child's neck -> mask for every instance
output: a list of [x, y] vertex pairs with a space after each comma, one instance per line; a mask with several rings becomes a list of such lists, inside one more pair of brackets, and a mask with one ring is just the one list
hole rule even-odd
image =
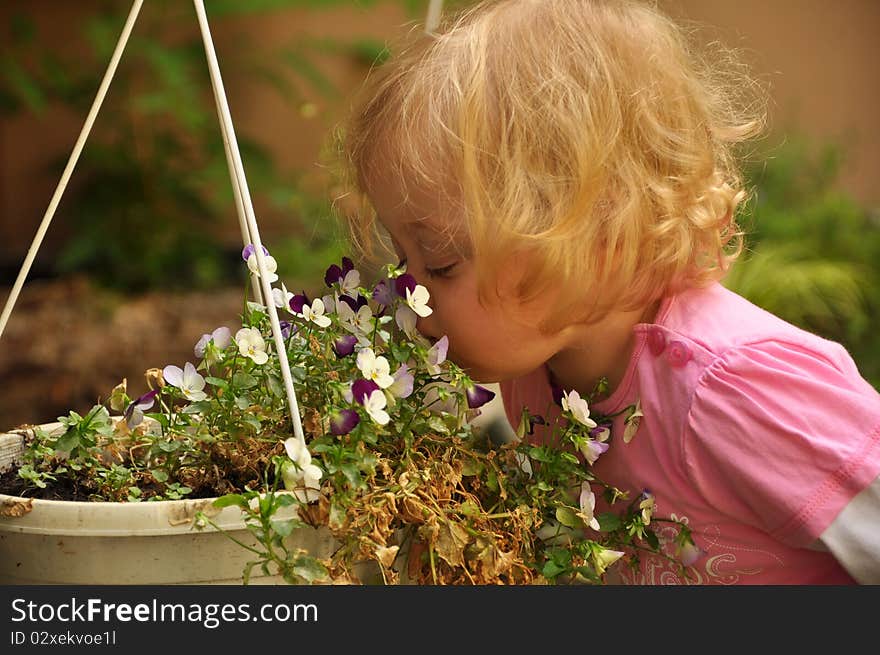
[[606, 378], [608, 383], [607, 393], [595, 396], [594, 400], [601, 400], [610, 396], [623, 381], [635, 346], [634, 326], [639, 323], [653, 321], [659, 306], [659, 301], [644, 310], [613, 313], [594, 325], [573, 327], [566, 345], [546, 363], [554, 382], [566, 391], [577, 390], [583, 398], [592, 393], [601, 378]]

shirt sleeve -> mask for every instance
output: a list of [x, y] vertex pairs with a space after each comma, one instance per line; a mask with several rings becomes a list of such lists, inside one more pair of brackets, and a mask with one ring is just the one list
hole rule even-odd
[[840, 512], [831, 524], [821, 535], [820, 543], [824, 545], [855, 580], [861, 584], [880, 585], [880, 477], [878, 477]]
[[880, 394], [861, 377], [854, 362], [842, 346], [823, 340], [814, 346], [769, 340], [735, 347], [722, 354], [704, 370], [696, 387], [684, 431], [682, 445], [688, 477], [706, 500], [724, 514], [764, 531], [790, 546], [805, 547], [817, 540], [850, 501], [860, 494], [880, 473]]

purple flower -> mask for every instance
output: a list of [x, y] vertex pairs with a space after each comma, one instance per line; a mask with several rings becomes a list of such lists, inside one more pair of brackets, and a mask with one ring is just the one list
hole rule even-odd
[[606, 452], [609, 448], [610, 444], [606, 442], [598, 441], [590, 438], [580, 450], [588, 464], [592, 466], [600, 456]]
[[332, 287], [333, 284], [342, 282], [347, 274], [354, 269], [353, 261], [347, 257], [343, 257], [341, 267], [335, 264], [328, 267], [324, 277], [325, 283], [328, 287]]
[[[245, 262], [254, 254], [255, 248], [253, 244], [247, 244], [244, 248], [242, 252], [242, 258]], [[263, 254], [269, 257], [269, 251], [264, 247], [266, 246], [261, 246]]]
[[352, 354], [358, 341], [354, 335], [342, 335], [335, 340], [333, 346], [334, 351], [337, 357], [341, 358]]
[[351, 432], [360, 422], [360, 418], [357, 412], [352, 409], [342, 409], [331, 413], [330, 420], [330, 430], [332, 434], [339, 436], [345, 435]]
[[381, 280], [374, 288], [372, 294], [372, 299], [379, 304], [386, 307], [393, 303], [393, 299], [390, 286], [386, 280]]
[[303, 312], [303, 307], [311, 304], [304, 291], [302, 294], [298, 294], [293, 296], [290, 301], [289, 304], [290, 309], [293, 313], [301, 315]]
[[363, 405], [365, 398], [369, 398], [373, 391], [379, 390], [381, 388], [374, 381], [361, 378], [355, 381], [352, 385], [352, 395], [355, 401]]
[[413, 393], [414, 385], [414, 375], [410, 373], [406, 364], [402, 364], [393, 374], [394, 382], [387, 388], [393, 395], [400, 398], [406, 398]]
[[152, 390], [137, 398], [128, 405], [124, 413], [124, 418], [129, 428], [134, 428], [142, 422], [144, 417], [143, 412], [153, 406], [155, 398], [159, 394], [158, 390]]
[[495, 397], [495, 393], [484, 387], [474, 384], [466, 389], [467, 402], [469, 408], [474, 409], [482, 406], [489, 402]]
[[406, 298], [408, 289], [412, 293], [414, 292], [417, 285], [416, 279], [410, 273], [404, 273], [395, 279], [394, 283], [397, 294], [402, 298]]
[[291, 334], [295, 334], [298, 330], [298, 328], [294, 328], [292, 332], [292, 324], [285, 320], [279, 320], [279, 326], [281, 330], [281, 335], [285, 340], [290, 338]]
[[367, 305], [367, 299], [359, 295], [356, 299], [348, 295], [344, 294], [340, 295], [338, 300], [345, 303], [351, 308], [353, 312], [357, 313], [360, 308]]

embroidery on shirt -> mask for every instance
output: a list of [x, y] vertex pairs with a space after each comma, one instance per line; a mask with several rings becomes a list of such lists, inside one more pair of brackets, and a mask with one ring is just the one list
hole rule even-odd
[[[714, 584], [730, 585], [740, 583], [744, 576], [754, 576], [763, 573], [766, 569], [758, 567], [748, 567], [738, 568], [737, 552], [729, 552], [735, 551], [761, 554], [773, 559], [777, 567], [785, 567], [784, 561], [775, 554], [765, 550], [732, 545], [720, 542], [721, 532], [719, 526], [713, 524], [695, 535], [697, 543], [705, 553], [699, 560], [687, 568], [687, 577], [682, 577], [678, 563], [657, 555], [648, 555], [641, 558], [639, 571], [625, 566], [620, 567], [620, 578], [624, 584], [641, 585], [691, 585]], [[676, 557], [675, 540], [678, 530], [672, 525], [656, 525], [655, 532], [661, 544], [662, 552], [671, 557]], [[688, 517], [671, 514], [669, 519], [689, 525]], [[729, 551], [715, 554], [711, 553], [718, 550]]]

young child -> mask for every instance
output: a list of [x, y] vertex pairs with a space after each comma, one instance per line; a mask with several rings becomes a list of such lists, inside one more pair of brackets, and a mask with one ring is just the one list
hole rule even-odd
[[593, 465], [598, 477], [632, 494], [654, 498], [655, 516], [688, 523], [699, 551], [688, 554], [689, 576], [684, 579], [664, 557], [643, 556], [637, 572], [622, 566], [621, 577], [629, 583], [778, 584], [880, 583], [880, 395], [863, 379], [844, 347], [787, 324], [719, 284], [743, 246], [735, 211], [746, 196], [732, 150], [763, 127], [761, 95], [736, 61], [715, 48], [714, 64], [694, 52], [681, 28], [650, 4], [623, 0], [489, 0], [462, 11], [437, 32], [416, 39], [375, 72], [344, 132], [344, 154], [361, 204], [349, 219], [358, 244], [369, 252], [376, 234], [387, 233], [407, 270], [430, 290], [433, 314], [418, 323], [423, 335], [449, 338], [449, 356], [480, 382], [500, 382], [508, 418], [516, 426], [524, 406], [541, 415], [551, 406], [554, 386], [587, 397], [604, 376], [609, 391], [592, 399], [593, 412], [607, 416], [634, 404], [640, 411], [614, 419], [610, 449]]

